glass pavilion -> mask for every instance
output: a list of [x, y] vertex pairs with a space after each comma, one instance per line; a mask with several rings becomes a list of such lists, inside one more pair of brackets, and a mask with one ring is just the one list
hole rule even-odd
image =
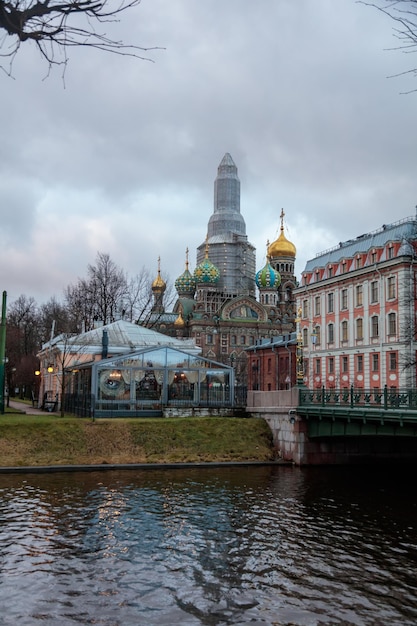
[[[78, 369], [71, 368], [70, 384], [67, 390], [66, 398], [73, 411], [79, 414], [89, 413], [96, 417], [108, 417], [127, 416], [133, 417], [162, 415], [165, 407], [232, 407], [234, 400], [234, 373], [233, 368], [199, 356], [189, 354], [173, 348], [159, 346], [152, 348], [146, 348], [139, 351], [86, 364]], [[91, 388], [91, 395], [88, 405], [88, 411], [77, 410], [77, 406], [86, 405], [85, 400], [86, 392], [90, 393]]]

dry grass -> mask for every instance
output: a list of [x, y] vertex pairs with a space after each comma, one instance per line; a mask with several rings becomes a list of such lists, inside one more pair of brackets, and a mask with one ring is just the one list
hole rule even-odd
[[8, 415], [0, 416], [0, 466], [35, 466], [46, 465], [148, 463], [250, 461], [268, 461], [274, 458], [271, 433], [263, 419], [224, 418], [128, 419], [99, 420], [94, 422], [84, 419], [46, 415], [42, 416]]

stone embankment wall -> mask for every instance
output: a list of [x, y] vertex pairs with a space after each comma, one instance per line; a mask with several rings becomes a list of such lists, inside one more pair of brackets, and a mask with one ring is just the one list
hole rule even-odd
[[278, 457], [299, 465], [306, 463], [305, 452], [305, 446], [307, 441], [306, 426], [297, 415], [294, 407], [298, 406], [298, 388], [293, 388], [289, 390], [277, 391], [248, 391], [247, 406], [247, 413], [252, 417], [259, 417], [265, 419], [272, 431], [274, 444]]

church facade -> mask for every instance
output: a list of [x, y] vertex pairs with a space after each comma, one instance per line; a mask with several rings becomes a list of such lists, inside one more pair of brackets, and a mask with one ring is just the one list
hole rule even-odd
[[204, 356], [220, 363], [234, 366], [237, 385], [248, 385], [248, 348], [261, 344], [266, 339], [281, 335], [289, 335], [295, 328], [296, 309], [294, 291], [297, 286], [294, 270], [296, 248], [284, 235], [284, 211], [281, 212], [280, 236], [267, 247], [266, 265], [256, 272], [256, 250], [247, 238], [245, 221], [240, 211], [240, 182], [237, 168], [230, 154], [226, 153], [219, 165], [214, 185], [214, 205], [213, 212], [208, 221], [205, 240], [196, 249], [196, 267], [192, 273], [189, 268], [188, 249], [186, 253], [185, 271], [174, 281], [178, 296], [172, 313], [164, 312], [163, 299], [166, 286], [160, 275], [160, 267], [152, 287], [154, 299], [153, 327], [162, 332], [192, 339], [201, 349]]

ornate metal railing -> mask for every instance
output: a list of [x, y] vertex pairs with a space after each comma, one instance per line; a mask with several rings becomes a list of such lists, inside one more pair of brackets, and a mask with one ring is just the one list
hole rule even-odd
[[417, 389], [390, 389], [386, 386], [380, 389], [359, 389], [352, 386], [348, 388], [334, 389], [327, 389], [323, 387], [314, 390], [301, 388], [299, 395], [299, 406], [302, 407], [316, 406], [351, 409], [358, 408], [380, 409], [388, 411], [391, 410], [408, 410], [417, 411]]

